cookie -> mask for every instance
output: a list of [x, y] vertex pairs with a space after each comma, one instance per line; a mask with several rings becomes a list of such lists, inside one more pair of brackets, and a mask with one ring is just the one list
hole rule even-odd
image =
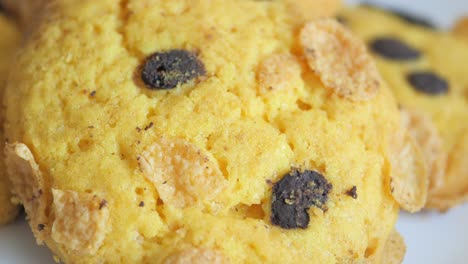
[[[0, 91], [2, 91], [2, 95], [5, 87], [9, 69], [16, 49], [19, 44], [20, 38], [20, 34], [15, 24], [3, 15], [5, 14], [0, 14], [0, 30], [2, 34], [0, 38]], [[13, 204], [11, 200], [11, 188], [10, 183], [6, 174], [6, 168], [4, 162], [3, 163], [4, 157], [3, 151], [0, 154], [0, 177], [0, 225], [7, 223], [14, 219], [18, 211], [18, 206]], [[0, 129], [0, 140], [5, 143], [5, 139], [2, 126]], [[3, 123], [3, 115], [0, 115], [0, 122]], [[1, 95], [0, 98], [3, 98]]]
[[7, 91], [7, 162], [15, 193], [24, 206], [33, 232], [39, 243], [44, 243], [65, 263], [355, 263], [381, 260], [399, 211], [399, 205], [392, 195], [389, 159], [390, 144], [393, 135], [402, 129], [396, 102], [380, 76], [363, 42], [334, 20], [321, 18], [334, 13], [320, 8], [322, 1], [238, 1], [188, 0], [166, 1], [58, 0], [45, 7], [43, 17], [24, 46], [13, 68]]
[[454, 37], [450, 33], [435, 30], [426, 23], [415, 23], [387, 11], [361, 6], [344, 11], [343, 15], [347, 26], [364, 39], [376, 59], [378, 67], [384, 78], [388, 82], [409, 122], [408, 126], [413, 138], [424, 157], [427, 169], [430, 175], [430, 186], [427, 207], [445, 210], [466, 200], [468, 196], [468, 125], [464, 120], [468, 120], [468, 103], [466, 93], [468, 86], [468, 78], [464, 65], [464, 61], [468, 60], [468, 44]]

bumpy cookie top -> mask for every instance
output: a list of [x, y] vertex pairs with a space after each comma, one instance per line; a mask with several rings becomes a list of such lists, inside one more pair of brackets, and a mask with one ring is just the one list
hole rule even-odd
[[468, 76], [466, 72], [465, 62], [468, 61], [468, 44], [446, 32], [436, 31], [426, 23], [416, 23], [419, 19], [408, 20], [392, 13], [374, 8], [360, 7], [347, 10], [343, 13], [344, 20], [347, 26], [366, 40], [371, 51], [375, 56], [380, 71], [393, 90], [408, 122], [409, 130], [420, 149], [431, 179], [429, 196], [427, 206], [443, 210], [468, 199], [468, 124], [464, 121], [468, 119]]
[[321, 2], [307, 1], [312, 17], [298, 17], [298, 12], [308, 13], [302, 1], [250, 1], [192, 0], [148, 1], [77, 0], [73, 1], [55, 1], [47, 6], [37, 28], [31, 35], [15, 65], [8, 91], [7, 128], [12, 144], [8, 145], [8, 166], [14, 176], [16, 194], [24, 203], [38, 242], [44, 241], [64, 262], [155, 263], [274, 263], [289, 262], [346, 263], [365, 260], [380, 260], [398, 213], [398, 206], [391, 194], [389, 170], [388, 143], [400, 126], [395, 102], [379, 76], [362, 42], [333, 20], [320, 19]]

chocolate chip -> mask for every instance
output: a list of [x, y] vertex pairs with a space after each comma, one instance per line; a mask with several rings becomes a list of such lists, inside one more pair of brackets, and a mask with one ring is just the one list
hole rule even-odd
[[37, 228], [39, 232], [43, 231], [45, 228], [45, 224], [38, 224]]
[[414, 72], [410, 73], [407, 77], [408, 82], [412, 85], [414, 89], [420, 92], [431, 95], [437, 95], [444, 94], [448, 93], [449, 89], [449, 85], [447, 81], [442, 78], [434, 73], [429, 71], [423, 71], [419, 72]]
[[151, 55], [147, 58], [143, 65], [141, 73], [141, 78], [148, 88], [153, 89], [171, 89], [176, 87], [198, 77], [206, 74], [205, 68], [203, 64], [194, 53], [183, 50], [171, 50], [164, 52], [158, 52]]
[[395, 15], [402, 19], [403, 20], [411, 24], [417, 25], [422, 27], [435, 29], [436, 27], [432, 22], [425, 18], [423, 18], [414, 14], [408, 13], [408, 12], [396, 9], [392, 9], [388, 11], [390, 11]]
[[274, 184], [272, 196], [272, 209], [271, 222], [274, 224], [286, 229], [302, 228], [303, 229], [307, 228], [310, 220], [307, 210], [312, 206], [318, 207], [323, 210], [327, 210], [326, 203], [328, 200], [328, 195], [333, 186], [318, 172], [309, 170], [301, 171], [294, 169], [282, 178], [282, 179]]
[[422, 55], [419, 51], [407, 45], [399, 40], [395, 38], [389, 37], [380, 37], [371, 42], [370, 46], [373, 51], [383, 57], [393, 60], [412, 60], [417, 59]]
[[91, 96], [89, 97], [94, 97], [96, 95], [96, 91], [94, 89], [89, 95]]
[[139, 203], [139, 207], [144, 207], [145, 205], [144, 201], [142, 201]]
[[354, 199], [357, 199], [358, 195], [357, 194], [357, 188], [358, 187], [354, 186], [345, 193], [350, 196]]

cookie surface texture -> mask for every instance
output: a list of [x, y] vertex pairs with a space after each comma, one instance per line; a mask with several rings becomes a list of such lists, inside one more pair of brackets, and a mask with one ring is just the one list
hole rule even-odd
[[409, 115], [409, 125], [410, 133], [419, 147], [424, 157], [430, 180], [427, 207], [444, 211], [468, 199], [468, 123], [464, 121], [468, 119], [468, 76], [463, 62], [468, 60], [468, 44], [450, 33], [436, 30], [423, 25], [411, 23], [389, 12], [373, 8], [357, 7], [345, 11], [343, 15], [348, 27], [363, 38], [376, 59], [381, 74], [391, 87], [399, 104]]
[[[3, 99], [3, 93], [5, 88], [9, 70], [11, 66], [11, 62], [20, 41], [20, 34], [15, 24], [2, 14], [0, 14], [0, 30], [2, 34], [0, 38], [0, 92], [1, 94], [0, 99]], [[13, 204], [11, 200], [11, 186], [6, 173], [6, 169], [4, 161], [4, 154], [2, 150], [0, 154], [1, 163], [0, 161], [0, 225], [7, 223], [14, 219], [18, 211], [18, 206]], [[3, 125], [0, 129], [0, 140], [5, 143], [5, 139], [3, 131]], [[0, 113], [0, 122], [3, 124], [3, 113]]]
[[[399, 127], [399, 113], [389, 89], [383, 84], [362, 42], [337, 22], [322, 17], [334, 14], [329, 10], [320, 14], [321, 7], [307, 1], [260, 1], [182, 0], [160, 1], [67, 0], [50, 2], [32, 34], [14, 65], [7, 94], [8, 167], [17, 177], [14, 191], [24, 204], [37, 240], [44, 243], [65, 263], [354, 263], [381, 259], [400, 209], [391, 193], [386, 143]], [[300, 17], [297, 12], [307, 7], [314, 9], [314, 17]], [[335, 69], [346, 76], [342, 79], [327, 78], [336, 75]], [[331, 42], [338, 53], [330, 53], [326, 48]], [[329, 87], [321, 80], [334, 81]], [[308, 35], [312, 27], [316, 38]]]

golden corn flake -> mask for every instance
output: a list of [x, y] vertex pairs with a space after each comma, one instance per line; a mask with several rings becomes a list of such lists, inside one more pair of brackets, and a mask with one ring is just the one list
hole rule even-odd
[[409, 134], [406, 126], [407, 118], [404, 112], [402, 112], [402, 127], [394, 136], [390, 145], [390, 149], [389, 158], [391, 166], [391, 180], [390, 184], [392, 195], [402, 208], [410, 212], [415, 212], [422, 209], [426, 202], [428, 190], [428, 176], [426, 163], [421, 150], [414, 140]]
[[109, 211], [107, 201], [95, 195], [84, 193], [80, 193], [73, 191], [64, 191], [52, 189], [53, 199], [53, 207], [55, 218], [53, 223], [51, 236], [54, 241], [64, 246], [69, 250], [74, 251], [78, 254], [93, 254], [102, 244], [108, 230]]
[[299, 63], [295, 57], [291, 55], [287, 54], [275, 54], [268, 58], [263, 61], [259, 68], [258, 74], [259, 86], [259, 93], [264, 94], [268, 92], [290, 88], [294, 84], [296, 80], [301, 80], [301, 68]]
[[365, 44], [360, 39], [356, 37], [349, 31], [333, 19], [324, 19], [308, 23], [303, 27], [300, 33], [300, 42], [303, 48], [308, 65], [319, 77], [325, 86], [330, 88], [339, 95], [353, 101], [359, 101], [368, 100], [375, 96], [378, 91], [380, 84], [380, 77], [375, 64], [367, 52]]
[[219, 252], [211, 249], [206, 249], [190, 248], [182, 251], [169, 256], [163, 263], [166, 264], [226, 264], [230, 262]]
[[156, 142], [145, 150], [139, 158], [140, 167], [146, 177], [156, 188], [162, 201], [167, 204], [181, 208], [200, 202], [211, 200], [226, 187], [227, 183], [222, 174], [217, 164], [194, 145], [181, 139], [169, 139], [161, 138]]
[[393, 230], [386, 242], [384, 249], [382, 261], [383, 261], [383, 264], [401, 264], [403, 261], [404, 257], [406, 253], [406, 246], [403, 237], [395, 230]]
[[426, 207], [437, 209], [441, 211], [445, 211], [454, 206], [468, 200], [468, 162], [466, 162], [466, 151], [468, 148], [468, 129], [465, 129], [461, 137], [459, 138], [457, 143], [452, 150], [448, 158], [446, 173], [443, 184], [431, 192], [427, 202]]
[[437, 129], [429, 116], [419, 111], [406, 109], [405, 111], [405, 122], [407, 122], [409, 132], [422, 151], [422, 154], [426, 164], [429, 178], [429, 191], [436, 189], [442, 184], [447, 162], [447, 154], [443, 149], [443, 143], [441, 138], [438, 133]]
[[12, 144], [7, 144], [5, 149], [6, 155], [6, 163], [9, 177], [13, 187], [13, 193], [18, 198], [20, 203], [22, 203], [29, 218], [29, 222], [36, 238], [38, 244], [42, 244], [48, 228], [47, 223], [47, 217], [46, 213], [47, 207], [47, 201], [48, 193], [43, 188], [44, 182], [42, 174], [30, 150], [25, 144], [19, 143], [14, 143]]

